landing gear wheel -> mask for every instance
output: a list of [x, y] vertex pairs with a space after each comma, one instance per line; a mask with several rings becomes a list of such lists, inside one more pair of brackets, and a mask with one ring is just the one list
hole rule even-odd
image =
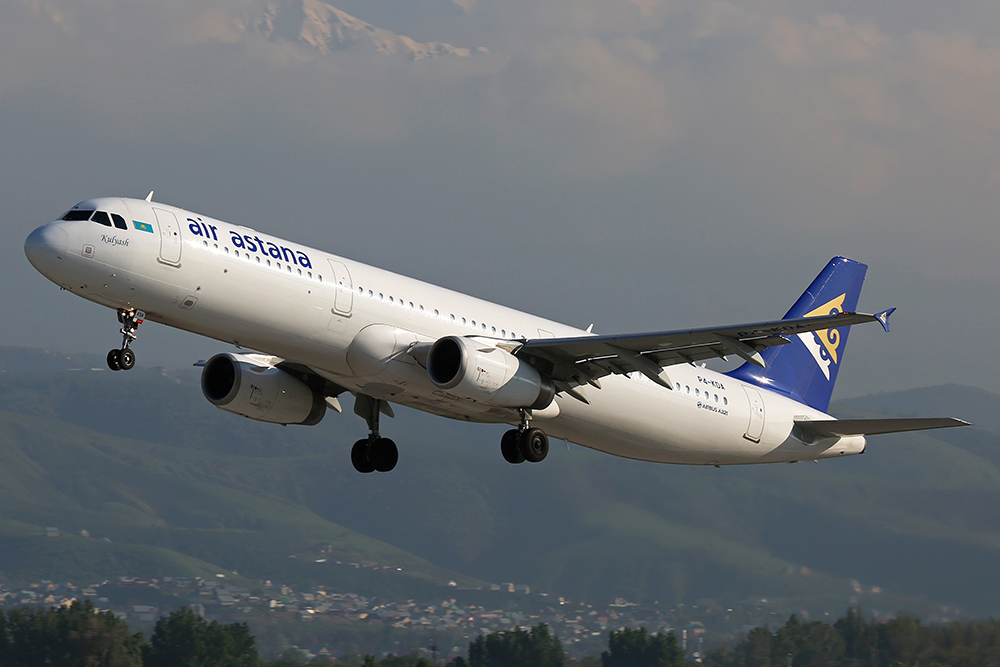
[[134, 367], [136, 359], [135, 354], [131, 349], [126, 348], [119, 351], [118, 359], [121, 370], [130, 370]]
[[395, 467], [398, 461], [398, 450], [394, 442], [388, 438], [377, 438], [370, 446], [368, 452], [368, 458], [376, 471], [381, 472], [389, 472]]
[[501, 452], [505, 460], [509, 463], [514, 464], [518, 464], [525, 461], [525, 456], [521, 451], [518, 443], [519, 433], [517, 429], [512, 429], [505, 432], [501, 440]]
[[107, 359], [107, 366], [113, 371], [118, 371], [122, 369], [120, 358], [121, 349], [113, 349], [108, 352]]
[[368, 439], [361, 439], [356, 442], [353, 447], [351, 453], [351, 460], [354, 467], [359, 473], [372, 473], [375, 469], [369, 458], [369, 443]]
[[549, 448], [549, 443], [546, 434], [540, 428], [530, 428], [520, 434], [519, 441], [520, 448], [525, 460], [534, 463], [540, 462], [546, 458]]

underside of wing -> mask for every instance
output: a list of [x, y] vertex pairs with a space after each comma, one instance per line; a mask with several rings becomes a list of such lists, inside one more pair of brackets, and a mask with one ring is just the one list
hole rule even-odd
[[679, 331], [616, 335], [595, 335], [566, 338], [529, 339], [516, 352], [517, 356], [528, 361], [536, 368], [558, 383], [595, 384], [599, 378], [613, 373], [624, 374], [639, 371], [662, 386], [671, 386], [663, 368], [673, 365], [733, 355], [762, 366], [760, 352], [772, 346], [787, 344], [790, 336], [811, 331], [830, 329], [875, 321], [885, 324], [885, 314], [872, 315], [848, 312], [821, 316]]
[[840, 437], [883, 434], [945, 428], [970, 425], [970, 423], [956, 418], [898, 418], [894, 419], [860, 419], [811, 421], [807, 420], [795, 420], [796, 427], [805, 435], [811, 438]]

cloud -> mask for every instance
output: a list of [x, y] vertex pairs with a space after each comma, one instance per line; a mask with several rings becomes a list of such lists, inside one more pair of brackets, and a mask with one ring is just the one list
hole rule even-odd
[[[0, 10], [0, 120], [8, 130], [0, 141], [11, 170], [3, 189], [14, 221], [102, 192], [177, 194], [179, 202], [261, 226], [280, 220], [290, 236], [323, 245], [328, 238], [372, 261], [523, 307], [573, 319], [581, 312], [631, 328], [679, 324], [713, 324], [729, 311], [704, 296], [743, 288], [749, 264], [802, 276], [838, 252], [872, 260], [873, 270], [919, 274], [919, 279], [997, 285], [990, 259], [1000, 248], [998, 227], [1000, 42], [988, 32], [988, 17], [920, 8], [899, 13], [897, 4], [846, 3], [831, 13], [828, 3], [568, 0], [465, 3], [466, 12], [443, 0], [355, 0], [343, 8], [367, 22], [431, 42], [490, 47], [488, 57], [402, 62], [373, 53], [320, 51], [241, 32], [240, 21], [260, 14], [264, 0], [222, 0], [138, 3], [121, 0], [21, 0]], [[750, 318], [784, 307], [768, 291], [743, 302]], [[0, 264], [9, 273], [24, 263], [21, 257]], [[611, 277], [594, 267], [616, 267]]]

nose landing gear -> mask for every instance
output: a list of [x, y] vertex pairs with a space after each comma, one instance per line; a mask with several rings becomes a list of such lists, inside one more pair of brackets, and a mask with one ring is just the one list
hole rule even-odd
[[136, 330], [143, 321], [145, 312], [134, 309], [118, 309], [117, 313], [119, 322], [123, 325], [120, 331], [123, 337], [121, 349], [111, 349], [107, 356], [107, 364], [112, 371], [129, 370], [134, 367], [136, 358], [134, 352], [130, 349], [130, 345], [137, 337]]
[[520, 410], [521, 422], [519, 428], [506, 431], [501, 440], [501, 452], [505, 460], [513, 465], [526, 461], [533, 462], [539, 462], [545, 459], [549, 450], [548, 438], [542, 429], [529, 427], [526, 411]]

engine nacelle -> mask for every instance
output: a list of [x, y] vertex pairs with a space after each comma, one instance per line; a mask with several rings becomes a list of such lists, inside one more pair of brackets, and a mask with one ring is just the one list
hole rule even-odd
[[203, 394], [215, 407], [252, 419], [271, 423], [313, 425], [317, 424], [325, 415], [326, 405], [325, 398], [315, 392], [303, 382], [287, 372], [252, 357], [227, 353], [215, 355], [206, 362], [202, 372], [201, 382]]
[[503, 349], [484, 345], [468, 338], [449, 336], [437, 340], [431, 347], [427, 357], [427, 371], [432, 382], [438, 387], [468, 399], [499, 407], [543, 409], [552, 403], [556, 390], [550, 380], [541, 376], [534, 368]]

